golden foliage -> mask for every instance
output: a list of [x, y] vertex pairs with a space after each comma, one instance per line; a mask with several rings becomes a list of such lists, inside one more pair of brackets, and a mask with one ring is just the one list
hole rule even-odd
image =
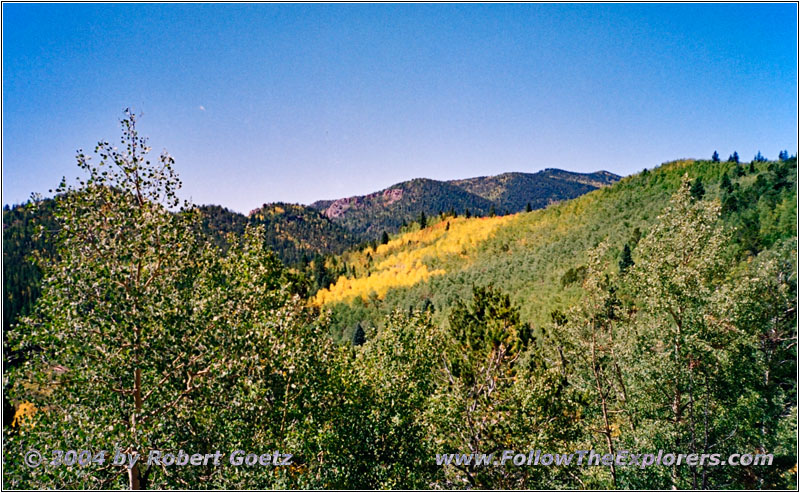
[[319, 305], [350, 300], [357, 297], [365, 299], [373, 293], [382, 299], [390, 288], [410, 286], [426, 280], [431, 276], [446, 274], [444, 269], [431, 267], [428, 262], [454, 255], [464, 258], [491, 235], [498, 227], [512, 220], [517, 215], [509, 215], [500, 217], [486, 218], [451, 218], [424, 229], [403, 234], [374, 249], [368, 248], [348, 260], [349, 264], [368, 266], [370, 262], [364, 258], [370, 256], [372, 260], [372, 267], [363, 277], [349, 278], [341, 276], [334, 285], [317, 293], [314, 302]]
[[36, 412], [36, 408], [33, 403], [27, 402], [23, 402], [18, 405], [13, 418], [11, 427], [21, 427], [26, 425], [30, 419]]

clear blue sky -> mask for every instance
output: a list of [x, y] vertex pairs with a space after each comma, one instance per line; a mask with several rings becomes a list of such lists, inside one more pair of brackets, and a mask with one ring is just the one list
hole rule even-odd
[[139, 127], [157, 151], [165, 148], [173, 154], [184, 183], [183, 195], [197, 203], [216, 203], [244, 212], [270, 201], [308, 202], [371, 192], [413, 177], [448, 179], [556, 167], [577, 171], [605, 169], [624, 175], [680, 157], [708, 157], [716, 148], [725, 159], [735, 149], [747, 161], [760, 149], [769, 159], [785, 148], [794, 154], [797, 147], [797, 14], [795, 4], [672, 4], [373, 5], [181, 4], [143, 5], [11, 4], [3, 4], [3, 203], [17, 203], [56, 186], [62, 176], [77, 177], [74, 155], [77, 148], [92, 149], [99, 139], [117, 140], [122, 109], [129, 106], [143, 114]]

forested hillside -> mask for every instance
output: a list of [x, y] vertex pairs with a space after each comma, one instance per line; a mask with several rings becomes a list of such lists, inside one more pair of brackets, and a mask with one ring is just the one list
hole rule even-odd
[[[285, 264], [307, 271], [312, 278], [312, 285], [326, 285], [330, 276], [337, 276], [343, 267], [323, 258], [342, 253], [355, 245], [379, 241], [381, 233], [395, 231], [420, 219], [421, 215], [433, 216], [441, 212], [485, 216], [523, 210], [528, 206], [537, 209], [552, 203], [577, 196], [616, 181], [620, 177], [607, 172], [584, 174], [548, 169], [534, 174], [514, 173], [446, 182], [424, 179], [415, 179], [367, 196], [340, 200], [332, 209], [333, 201], [317, 201], [309, 207], [296, 204], [278, 203], [265, 204], [245, 215], [217, 205], [197, 206], [202, 216], [201, 229], [219, 247], [226, 251], [228, 245], [226, 237], [230, 232], [240, 238], [248, 224], [262, 224], [266, 244]], [[52, 220], [51, 199], [44, 199], [42, 206], [33, 211], [29, 204], [5, 206], [3, 216], [5, 284], [4, 297], [4, 329], [17, 318], [18, 314], [28, 309], [38, 295], [40, 274], [29, 258], [35, 249], [47, 254], [52, 253], [51, 237], [57, 225]], [[45, 224], [48, 234], [34, 240], [36, 225]]]
[[477, 215], [485, 215], [489, 213], [492, 205], [490, 201], [445, 182], [420, 178], [398, 184], [376, 193], [365, 196], [315, 203], [310, 206], [319, 208], [326, 205], [322, 212], [334, 221], [349, 230], [368, 238], [378, 238], [383, 231], [396, 231], [405, 223], [414, 221], [423, 213], [428, 215], [452, 209], [462, 213], [468, 210]]
[[[48, 231], [58, 254], [39, 256], [39, 274], [14, 265], [17, 278], [27, 283], [40, 278], [38, 301], [31, 307], [32, 290], [9, 298], [23, 315], [6, 332], [6, 354], [24, 355], [4, 367], [4, 394], [15, 408], [13, 421], [4, 425], [4, 487], [8, 489], [66, 488], [239, 489], [793, 489], [797, 481], [797, 170], [796, 157], [745, 164], [687, 160], [668, 163], [574, 199], [531, 212], [468, 217], [450, 212], [425, 216], [373, 245], [310, 261], [304, 269], [288, 269], [273, 250], [273, 243], [309, 248], [336, 248], [325, 219], [302, 208], [276, 203], [253, 212], [247, 220], [218, 208], [183, 205], [176, 195], [181, 183], [169, 154], [153, 161], [128, 112], [123, 122], [123, 152], [101, 141], [98, 164], [79, 153], [78, 165], [88, 178], [73, 185], [62, 183], [53, 200], [4, 211], [5, 232], [17, 250], [6, 261], [18, 263], [20, 250], [53, 248], [28, 239], [36, 217]], [[30, 452], [116, 446], [141, 455], [245, 451], [291, 454], [291, 464], [266, 467], [166, 467], [140, 462], [131, 467], [29, 467]], [[573, 461], [551, 466], [488, 466], [442, 461], [442, 454], [528, 454], [537, 450], [546, 455], [589, 450], [619, 458], [663, 454], [665, 463], [624, 467], [613, 461], [601, 467]], [[717, 455], [718, 462], [738, 454], [741, 465], [688, 460]]]
[[[479, 226], [481, 220], [449, 217], [438, 221], [424, 231], [395, 235], [388, 244], [345, 254], [342, 259], [355, 269], [355, 274], [340, 280], [328, 290], [319, 293], [316, 299], [332, 309], [343, 331], [359, 322], [371, 324], [394, 309], [435, 307], [435, 318], [442, 323], [455, 302], [470, 295], [472, 286], [491, 283], [509, 294], [520, 307], [523, 320], [539, 327], [550, 321], [551, 311], [566, 309], [580, 297], [590, 250], [602, 242], [608, 242], [607, 258], [616, 262], [620, 260], [626, 244], [636, 258], [636, 244], [651, 228], [685, 173], [703, 188], [703, 200], [719, 200], [723, 205], [723, 222], [733, 235], [737, 259], [742, 260], [795, 235], [795, 160], [780, 162], [743, 164], [702, 161], [678, 161], [623, 179], [612, 187], [600, 189], [573, 200], [538, 211], [517, 214]], [[424, 282], [407, 283], [405, 273]], [[477, 237], [472, 230], [474, 224], [485, 234]], [[418, 272], [434, 273], [419, 277]]]
[[576, 173], [555, 169], [547, 169], [536, 173], [506, 173], [494, 176], [455, 180], [449, 183], [489, 200], [495, 205], [497, 211], [519, 212], [525, 210], [528, 205], [533, 209], [543, 208], [550, 204], [573, 198], [601, 187], [607, 186], [619, 180], [619, 176], [604, 171], [586, 174]]
[[[286, 265], [306, 269], [313, 259], [340, 253], [358, 243], [356, 236], [319, 214], [316, 210], [296, 204], [275, 203], [265, 205], [246, 216], [216, 205], [204, 205], [197, 208], [201, 217], [200, 228], [214, 244], [224, 251], [228, 248], [227, 234], [231, 233], [240, 239], [248, 225], [263, 225], [263, 241]], [[27, 314], [40, 292], [41, 273], [30, 257], [36, 252], [49, 256], [53, 254], [53, 237], [59, 228], [53, 217], [53, 199], [43, 199], [35, 209], [30, 203], [3, 208], [3, 237], [4, 297], [3, 326], [6, 331], [20, 314]], [[38, 226], [45, 226], [45, 235], [37, 236]]]
[[17, 320], [19, 314], [28, 314], [40, 292], [41, 272], [31, 257], [36, 251], [46, 255], [52, 255], [54, 248], [53, 242], [48, 240], [48, 236], [41, 236], [37, 234], [40, 227], [44, 227], [46, 231], [55, 231], [57, 227], [53, 214], [55, 204], [52, 199], [44, 199], [34, 213], [31, 204], [25, 204], [12, 207], [5, 206], [3, 210], [3, 326], [4, 334], [9, 328], [11, 323]]
[[537, 173], [507, 173], [495, 176], [446, 181], [416, 179], [401, 183], [369, 195], [314, 202], [311, 206], [322, 211], [325, 215], [352, 232], [363, 235], [366, 240], [377, 238], [383, 231], [396, 232], [405, 224], [418, 220], [421, 214], [432, 215], [444, 212], [461, 215], [481, 216], [519, 212], [527, 208], [538, 209], [553, 203], [574, 198], [597, 188], [608, 185], [618, 180], [619, 176], [604, 171], [590, 174], [573, 173], [561, 170], [548, 169]]
[[202, 223], [204, 232], [212, 237], [215, 243], [223, 249], [227, 248], [226, 235], [232, 233], [240, 238], [248, 224], [264, 225], [264, 241], [286, 265], [295, 266], [319, 255], [338, 254], [357, 243], [356, 236], [319, 214], [316, 210], [298, 204], [270, 203], [252, 211], [246, 216], [215, 205], [206, 205], [198, 207], [203, 216]]

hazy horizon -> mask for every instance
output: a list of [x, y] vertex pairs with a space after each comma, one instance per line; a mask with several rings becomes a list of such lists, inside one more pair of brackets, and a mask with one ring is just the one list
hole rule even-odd
[[24, 203], [33, 191], [48, 195], [64, 175], [70, 180], [79, 174], [73, 157], [78, 147], [90, 152], [98, 140], [118, 141], [121, 111], [128, 106], [140, 114], [139, 131], [150, 138], [154, 154], [167, 148], [184, 183], [182, 196], [198, 204], [216, 204], [245, 213], [267, 202], [309, 203], [375, 192], [416, 177], [445, 180], [556, 168], [583, 173], [605, 170], [624, 176], [682, 157], [709, 158], [716, 149], [724, 161], [734, 150], [747, 162], [759, 151], [772, 160], [782, 148], [797, 153], [797, 37], [796, 4], [471, 4], [293, 5], [259, 4], [3, 4], [3, 204]]

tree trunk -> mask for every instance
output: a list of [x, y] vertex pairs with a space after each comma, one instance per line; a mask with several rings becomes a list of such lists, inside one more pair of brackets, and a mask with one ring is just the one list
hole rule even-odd
[[[132, 424], [134, 439], [135, 437], [136, 424], [136, 419], [142, 408], [141, 377], [141, 370], [136, 367], [134, 374], [134, 391], [135, 411], [132, 420]], [[141, 476], [137, 461], [128, 471], [129, 479], [129, 486], [131, 490], [138, 490], [142, 489], [142, 485]]]

